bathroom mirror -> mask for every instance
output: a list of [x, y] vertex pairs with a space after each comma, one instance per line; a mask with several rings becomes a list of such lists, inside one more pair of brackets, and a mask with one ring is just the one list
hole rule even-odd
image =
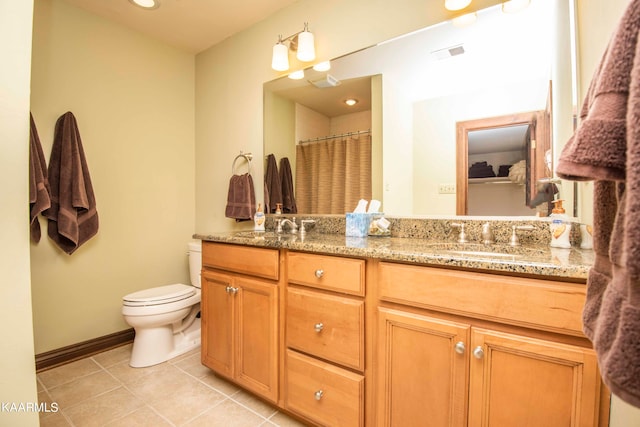
[[[549, 135], [555, 158], [572, 132], [574, 70], [572, 64], [569, 6], [562, 1], [532, 0], [528, 8], [515, 14], [504, 14], [499, 5], [478, 12], [476, 23], [461, 27], [447, 21], [333, 60], [330, 70], [321, 72], [308, 68], [300, 81], [284, 77], [264, 84], [264, 153], [290, 159], [294, 181], [296, 172], [296, 145], [301, 140], [367, 130], [371, 131], [371, 197], [381, 200], [385, 214], [401, 216], [457, 215], [457, 186], [456, 127], [458, 122], [546, 109], [551, 106], [553, 135]], [[310, 125], [303, 123], [303, 118], [316, 113], [331, 122], [318, 135], [309, 134]], [[569, 186], [560, 186], [561, 196], [569, 206], [574, 201]], [[349, 97], [361, 101], [349, 110], [342, 102]], [[550, 81], [554, 92], [553, 105], [548, 105]], [[524, 206], [526, 194], [523, 186], [522, 199]]]

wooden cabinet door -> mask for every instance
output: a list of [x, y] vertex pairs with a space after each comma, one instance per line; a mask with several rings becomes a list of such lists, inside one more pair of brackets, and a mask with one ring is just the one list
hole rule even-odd
[[202, 363], [221, 375], [232, 378], [234, 369], [234, 342], [233, 335], [234, 299], [231, 291], [233, 280], [232, 276], [211, 272], [205, 270], [202, 275], [201, 314], [201, 345]]
[[469, 427], [498, 427], [507, 426], [530, 427], [584, 427], [597, 426], [600, 389], [600, 384], [595, 353], [589, 349], [477, 328], [473, 328], [471, 341], [470, 382]]
[[407, 427], [413, 426], [446, 427], [466, 427], [467, 417], [467, 390], [469, 355], [468, 348], [470, 325], [452, 322], [406, 312], [383, 308], [378, 309], [378, 365], [377, 369], [378, 381], [378, 400], [377, 425]]
[[238, 288], [238, 292], [234, 296], [236, 301], [237, 349], [237, 356], [235, 378], [242, 386], [276, 403], [278, 396], [278, 301], [276, 284], [254, 279], [242, 278], [235, 278], [234, 287]]

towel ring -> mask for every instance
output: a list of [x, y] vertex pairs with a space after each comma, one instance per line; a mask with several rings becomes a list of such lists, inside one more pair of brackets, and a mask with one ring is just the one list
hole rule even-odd
[[243, 158], [246, 160], [248, 168], [248, 174], [252, 173], [251, 172], [251, 166], [252, 154], [250, 153], [242, 153], [237, 156], [236, 156], [232, 164], [232, 174], [236, 174], [235, 171], [236, 162], [240, 159]]

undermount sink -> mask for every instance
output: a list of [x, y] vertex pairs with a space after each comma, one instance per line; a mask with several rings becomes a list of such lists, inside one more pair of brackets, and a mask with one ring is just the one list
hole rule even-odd
[[515, 259], [525, 258], [529, 256], [543, 255], [543, 250], [535, 249], [519, 246], [512, 246], [501, 244], [485, 245], [478, 243], [460, 243], [440, 242], [427, 245], [432, 249], [436, 250], [440, 253], [455, 256], [454, 255], [472, 258]]

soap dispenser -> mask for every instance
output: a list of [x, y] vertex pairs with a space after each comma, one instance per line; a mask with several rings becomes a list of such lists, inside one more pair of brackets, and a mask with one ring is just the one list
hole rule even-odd
[[254, 215], [254, 231], [265, 231], [265, 222], [266, 218], [262, 208], [261, 204], [258, 204], [258, 207], [255, 214]]
[[571, 224], [568, 217], [565, 212], [565, 210], [562, 205], [563, 199], [552, 201], [554, 207], [550, 216], [552, 221], [550, 225], [551, 239], [550, 247], [558, 248], [571, 248], [570, 240]]

